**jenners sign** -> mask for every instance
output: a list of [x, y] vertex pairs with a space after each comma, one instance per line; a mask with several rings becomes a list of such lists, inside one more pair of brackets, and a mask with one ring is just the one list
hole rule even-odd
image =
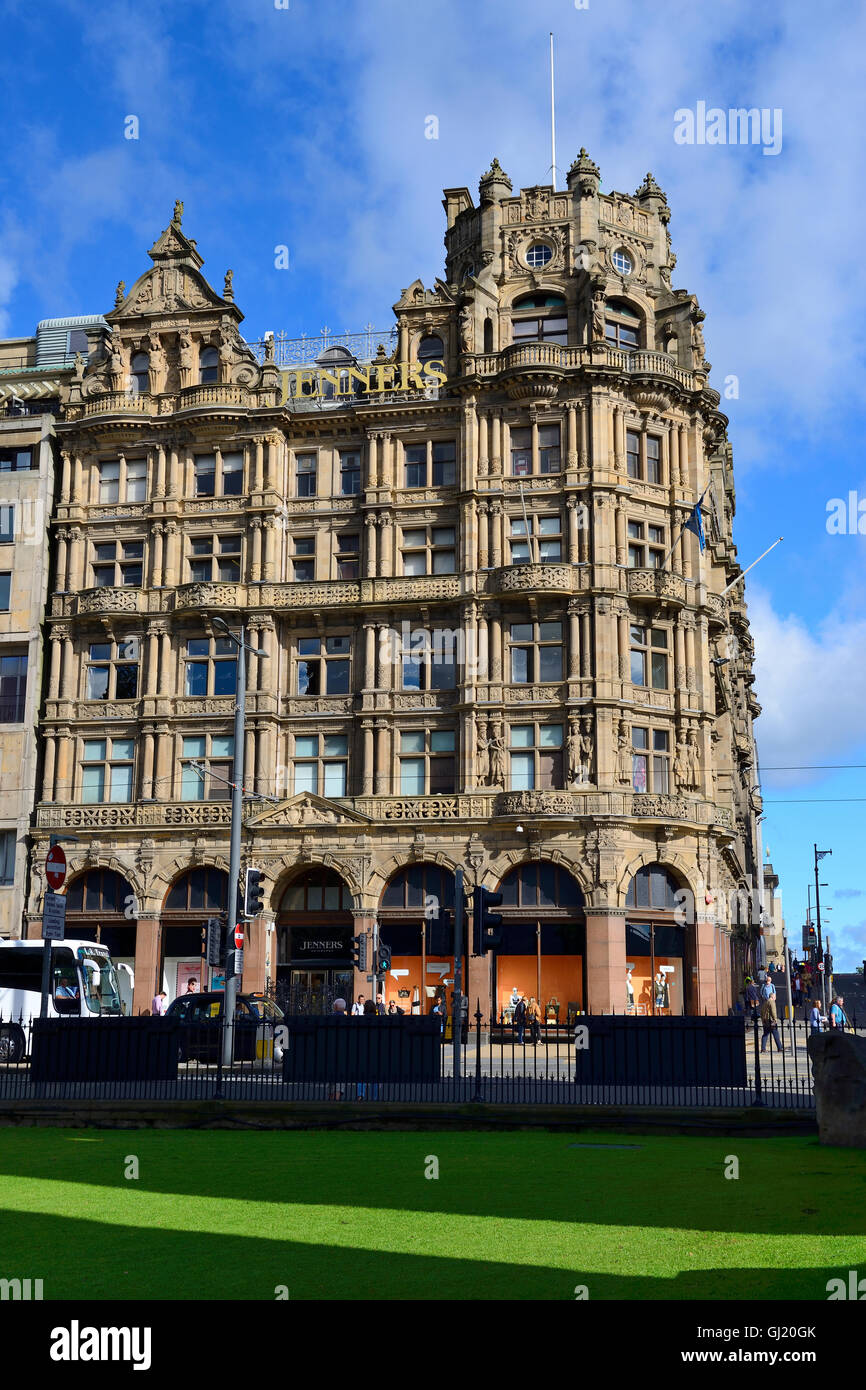
[[338, 365], [332, 370], [322, 367], [301, 368], [282, 372], [284, 402], [288, 399], [361, 399], [383, 393], [414, 392], [442, 386], [447, 380], [443, 362], [438, 360], [423, 362], [392, 363], [380, 362], [346, 366]]

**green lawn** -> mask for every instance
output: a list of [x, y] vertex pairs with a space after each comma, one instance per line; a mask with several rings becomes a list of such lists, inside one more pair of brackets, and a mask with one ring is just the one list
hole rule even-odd
[[[857, 1268], [866, 1275], [866, 1153], [822, 1148], [811, 1138], [746, 1139], [536, 1132], [473, 1133], [94, 1131], [0, 1129], [0, 1277], [43, 1278], [45, 1299], [272, 1299], [281, 1284], [293, 1299], [574, 1299], [576, 1285], [587, 1285], [590, 1299], [788, 1298], [825, 1300], [827, 1279]], [[739, 1180], [724, 1178], [727, 1155], [739, 1158]], [[428, 1155], [438, 1157], [439, 1179], [425, 1178]], [[138, 1158], [138, 1180], [123, 1177], [130, 1155]]]

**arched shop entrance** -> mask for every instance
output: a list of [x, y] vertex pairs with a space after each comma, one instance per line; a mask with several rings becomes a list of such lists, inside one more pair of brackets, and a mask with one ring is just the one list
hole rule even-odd
[[161, 914], [161, 961], [159, 977], [170, 1001], [178, 996], [186, 993], [188, 980], [195, 979], [202, 989], [223, 989], [225, 982], [223, 972], [206, 966], [202, 953], [202, 930], [208, 918], [226, 912], [228, 896], [228, 876], [226, 872], [212, 866], [201, 866], [182, 872], [168, 890]]
[[66, 891], [66, 938], [98, 942], [108, 949], [116, 967], [121, 996], [128, 1010], [132, 1011], [132, 987], [126, 983], [134, 972], [136, 948], [135, 896], [131, 885], [119, 872], [106, 868], [90, 868], [71, 880]]
[[694, 1012], [695, 974], [694, 925], [680, 925], [675, 919], [675, 896], [683, 886], [666, 867], [658, 864], [641, 867], [631, 880], [626, 897], [626, 966], [630, 974], [629, 1008], [640, 1014], [682, 1015]]
[[[380, 941], [391, 948], [391, 970], [383, 984], [386, 1006], [392, 1001], [407, 1013], [429, 1014], [438, 998], [444, 998], [449, 1011], [454, 978], [453, 930], [454, 874], [436, 864], [421, 862], [404, 867], [394, 874], [383, 890], [378, 913]], [[467, 978], [464, 954], [463, 979]]]
[[587, 945], [583, 895], [579, 885], [568, 870], [545, 860], [514, 867], [502, 880], [498, 890], [504, 898], [500, 910], [503, 921], [501, 941], [494, 954], [492, 983], [495, 1017], [501, 1021], [510, 1019], [514, 990], [528, 1002], [534, 997], [539, 1003], [543, 1019], [564, 1024], [586, 1008], [584, 959]]
[[289, 1014], [325, 1014], [331, 1011], [334, 999], [342, 997], [351, 1005], [353, 994], [353, 971], [351, 947], [353, 934], [353, 897], [348, 887], [336, 872], [326, 867], [304, 871], [290, 883], [283, 895], [277, 916], [278, 954], [276, 991], [278, 1004]]

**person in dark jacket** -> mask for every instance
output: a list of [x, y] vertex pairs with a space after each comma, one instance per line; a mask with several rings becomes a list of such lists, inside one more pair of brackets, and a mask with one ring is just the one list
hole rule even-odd
[[525, 1000], [519, 998], [514, 1006], [512, 1022], [517, 1036], [517, 1041], [518, 1045], [523, 1045], [525, 1041], [525, 1033], [527, 1010]]

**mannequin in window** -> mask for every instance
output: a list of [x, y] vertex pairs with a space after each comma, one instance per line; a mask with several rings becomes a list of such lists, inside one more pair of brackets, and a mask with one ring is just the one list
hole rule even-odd
[[627, 1004], [630, 1009], [634, 1008], [635, 999], [634, 992], [634, 988], [632, 980], [632, 968], [627, 969], [626, 991], [627, 997]]

